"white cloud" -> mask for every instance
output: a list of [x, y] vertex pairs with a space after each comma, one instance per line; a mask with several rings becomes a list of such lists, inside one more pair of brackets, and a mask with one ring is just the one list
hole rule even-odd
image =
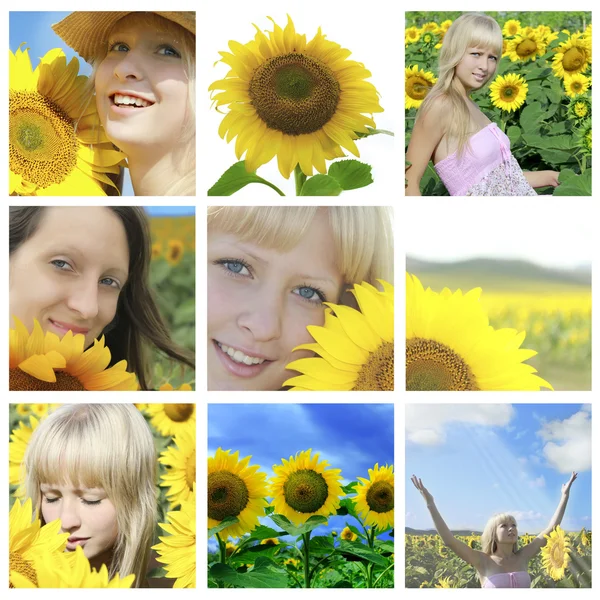
[[476, 425], [492, 427], [505, 427], [510, 421], [514, 413], [512, 406], [504, 404], [495, 404], [479, 405], [475, 404], [463, 405], [452, 404], [444, 405], [410, 404], [406, 406], [406, 439], [413, 443], [423, 445], [438, 445], [444, 443], [447, 429], [453, 423], [466, 423]]
[[581, 410], [565, 420], [557, 420], [545, 423], [537, 433], [546, 443], [543, 448], [543, 453], [549, 464], [560, 473], [569, 473], [573, 471], [586, 471], [591, 469], [591, 415], [586, 405]]
[[517, 440], [521, 439], [523, 436], [527, 434], [528, 430], [522, 430], [516, 434], [514, 439]]
[[539, 512], [531, 510], [527, 511], [515, 510], [511, 510], [506, 512], [511, 515], [519, 522], [523, 522], [534, 521], [543, 517], [543, 515]]

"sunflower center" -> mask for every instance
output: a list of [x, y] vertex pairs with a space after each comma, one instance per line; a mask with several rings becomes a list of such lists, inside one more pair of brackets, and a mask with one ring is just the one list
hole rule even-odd
[[474, 376], [470, 368], [460, 356], [448, 347], [436, 341], [419, 338], [414, 338], [407, 340], [406, 359], [406, 389], [410, 391], [475, 390], [479, 389]]
[[9, 90], [9, 160], [10, 170], [40, 188], [44, 188], [63, 182], [76, 166], [78, 146], [73, 120], [56, 104], [36, 92]]
[[563, 566], [564, 558], [564, 549], [559, 544], [555, 544], [550, 553], [552, 562], [553, 562], [554, 566], [559, 567]]
[[9, 390], [20, 391], [85, 391], [85, 388], [79, 379], [64, 372], [60, 371], [55, 372], [56, 382], [46, 382], [38, 379], [22, 371], [19, 368], [9, 369]]
[[525, 39], [516, 46], [516, 52], [518, 56], [523, 57], [528, 57], [533, 54], [537, 51], [537, 44], [533, 40], [529, 39]]
[[370, 510], [379, 513], [385, 513], [394, 509], [394, 487], [388, 482], [384, 481], [380, 481], [372, 484], [366, 494], [366, 500]]
[[577, 93], [582, 89], [582, 85], [581, 82], [577, 81], [573, 82], [572, 81], [571, 87], [572, 91], [573, 91]]
[[296, 511], [303, 513], [313, 513], [317, 511], [324, 505], [328, 495], [328, 487], [324, 478], [321, 474], [309, 469], [305, 470], [300, 470], [290, 474], [283, 487], [284, 496], [287, 504]]
[[565, 52], [562, 61], [564, 70], [569, 72], [578, 71], [582, 67], [585, 62], [586, 55], [582, 50], [576, 47], [572, 47]]
[[193, 485], [196, 480], [196, 455], [193, 451], [188, 458], [186, 464], [186, 468], [185, 472], [186, 478], [186, 482], [189, 489], [191, 490], [193, 489]]
[[406, 82], [405, 87], [406, 92], [412, 99], [417, 100], [423, 100], [426, 96], [431, 88], [433, 84], [425, 79], [419, 76], [410, 76]]
[[170, 420], [176, 422], [186, 422], [191, 416], [194, 410], [194, 404], [165, 404], [164, 407], [165, 413]]
[[517, 95], [517, 90], [515, 87], [511, 86], [507, 86], [503, 88], [502, 87], [501, 93], [502, 99], [505, 101], [509, 101], [514, 100], [516, 93]]
[[340, 85], [329, 67], [316, 59], [297, 52], [269, 59], [255, 70], [249, 85], [249, 95], [259, 116], [268, 127], [290, 135], [308, 134], [317, 131], [327, 124], [336, 111], [340, 96]]
[[228, 471], [218, 471], [208, 475], [208, 516], [213, 519], [220, 521], [230, 516], [237, 517], [245, 508], [248, 503], [249, 495], [246, 485], [240, 477]]
[[353, 390], [358, 391], [392, 391], [394, 383], [394, 348], [393, 343], [388, 342], [384, 342], [375, 351], [371, 353], [367, 361], [362, 367], [355, 384]]
[[[37, 587], [38, 584], [36, 571], [33, 567], [31, 562], [26, 560], [19, 554], [15, 552], [9, 552], [9, 574], [14, 571], [25, 577]], [[10, 589], [15, 587], [11, 584], [9, 584]]]
[[349, 529], [345, 529], [342, 533], [341, 537], [345, 540], [352, 541], [354, 533]]

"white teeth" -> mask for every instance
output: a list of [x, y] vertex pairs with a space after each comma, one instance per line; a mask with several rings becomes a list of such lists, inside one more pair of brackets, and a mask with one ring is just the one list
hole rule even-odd
[[132, 97], [119, 94], [114, 94], [114, 103], [118, 105], [133, 105], [141, 107], [147, 107], [151, 105], [151, 103], [137, 97]]
[[248, 365], [258, 364], [262, 364], [265, 360], [257, 357], [252, 357], [247, 355], [240, 351], [217, 342], [218, 345], [224, 353], [228, 354], [230, 358], [236, 362], [241, 363]]

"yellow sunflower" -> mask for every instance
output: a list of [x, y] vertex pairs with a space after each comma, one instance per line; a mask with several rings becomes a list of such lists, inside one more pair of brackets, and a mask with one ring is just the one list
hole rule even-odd
[[145, 410], [146, 414], [151, 417], [150, 421], [153, 427], [163, 436], [173, 436], [183, 431], [189, 431], [195, 438], [196, 422], [196, 409], [195, 404], [173, 404], [148, 404]]
[[542, 387], [553, 389], [549, 383], [535, 374], [537, 370], [523, 362], [538, 353], [520, 347], [525, 337], [525, 332], [518, 333], [515, 329], [493, 329], [479, 301], [481, 288], [474, 289], [463, 295], [460, 289], [453, 294], [447, 287], [440, 293], [435, 293], [429, 288], [425, 291], [417, 276], [406, 274], [406, 389], [411, 390], [538, 390]]
[[226, 545], [226, 556], [228, 557], [232, 555], [235, 551], [237, 549], [237, 545], [233, 543], [229, 542], [227, 542]]
[[247, 171], [253, 171], [277, 156], [279, 171], [287, 179], [298, 164], [306, 176], [313, 175], [313, 166], [319, 173], [326, 173], [326, 160], [344, 156], [343, 148], [359, 157], [359, 151], [355, 143], [359, 133], [368, 133], [368, 127], [376, 127], [371, 113], [382, 112], [375, 86], [364, 80], [372, 76], [363, 64], [346, 59], [352, 52], [325, 38], [320, 29], [312, 40], [307, 43], [305, 35], [297, 34], [290, 16], [284, 30], [273, 21], [274, 30], [266, 35], [257, 26], [254, 39], [245, 44], [229, 41], [230, 52], [220, 52], [221, 60], [231, 68], [225, 78], [211, 84], [209, 88], [216, 107], [229, 106], [229, 111], [220, 125], [219, 134], [229, 142], [237, 136], [235, 151], [239, 160], [244, 154]]
[[151, 256], [152, 260], [156, 260], [162, 256], [163, 249], [163, 245], [161, 241], [159, 241], [152, 244], [151, 252]]
[[516, 61], [526, 62], [530, 60], [534, 61], [537, 56], [542, 56], [546, 50], [546, 46], [534, 30], [526, 34], [522, 33], [508, 41], [507, 52], [509, 57], [512, 62], [518, 62]]
[[585, 71], [592, 59], [591, 44], [590, 38], [579, 33], [575, 33], [567, 40], [559, 45], [558, 50], [553, 59], [552, 66], [555, 76], [561, 78], [568, 76], [572, 76]]
[[168, 512], [166, 516], [169, 523], [159, 523], [159, 525], [169, 536], [159, 536], [160, 543], [152, 547], [159, 555], [156, 560], [165, 565], [166, 577], [170, 579], [176, 579], [173, 588], [196, 588], [196, 496], [195, 486], [187, 501], [182, 502], [180, 510], [172, 512]]
[[126, 371], [127, 363], [124, 359], [108, 369], [111, 357], [110, 351], [104, 344], [104, 338], [95, 341], [92, 347], [84, 351], [85, 337], [81, 334], [74, 335], [70, 330], [61, 339], [51, 331], [44, 334], [38, 321], [34, 319], [34, 326], [31, 335], [19, 319], [13, 317], [17, 328], [10, 330], [9, 359], [9, 390], [42, 391], [94, 390], [111, 391], [138, 390], [138, 385], [135, 374]]
[[444, 34], [448, 31], [453, 22], [451, 19], [449, 19], [442, 22], [439, 27], [440, 31]]
[[365, 390], [386, 391], [393, 390], [394, 380], [394, 293], [392, 284], [382, 281], [383, 293], [367, 283], [355, 284], [353, 292], [360, 308], [360, 312], [350, 307], [326, 303], [330, 309], [326, 310], [324, 326], [308, 326], [308, 330], [316, 342], [298, 346], [295, 350], [303, 349], [315, 352], [320, 357], [299, 359], [288, 364], [286, 368], [298, 371], [303, 374], [284, 381], [284, 386], [293, 386], [292, 391], [319, 390]]
[[419, 108], [425, 98], [437, 80], [431, 72], [420, 69], [416, 64], [411, 67], [405, 68], [405, 109]]
[[522, 76], [514, 73], [509, 73], [504, 76], [499, 75], [490, 86], [490, 97], [494, 106], [502, 110], [510, 112], [514, 111], [521, 107], [525, 101], [528, 90], [528, 85]]
[[107, 566], [103, 564], [99, 572], [94, 568], [92, 568], [81, 547], [77, 547], [74, 553], [66, 553], [56, 554], [51, 557], [45, 556], [36, 556], [33, 562], [36, 578], [35, 583], [17, 571], [11, 571], [10, 576], [11, 586], [17, 588], [131, 588], [136, 576], [132, 574], [122, 578], [117, 573], [113, 579], [109, 580]]
[[260, 545], [265, 545], [274, 546], [279, 545], [279, 540], [276, 538], [269, 538], [261, 540]]
[[22, 484], [25, 474], [22, 470], [22, 466], [26, 450], [32, 435], [39, 425], [39, 420], [32, 415], [29, 416], [29, 425], [23, 422], [19, 422], [18, 428], [12, 430], [10, 437], [9, 448], [9, 485], [22, 485], [13, 493], [16, 497], [21, 498], [25, 495], [25, 490]]
[[100, 184], [114, 185], [107, 174], [119, 174], [119, 167], [126, 157], [111, 144], [102, 129], [94, 100], [87, 96], [86, 87], [87, 77], [78, 75], [79, 65], [78, 59], [74, 58], [67, 64], [65, 54], [59, 49], [50, 50], [41, 60], [37, 68], [33, 70], [27, 48], [23, 51], [20, 46], [16, 53], [9, 52], [9, 193], [17, 195], [68, 196], [106, 196]]
[[268, 504], [265, 499], [267, 495], [266, 474], [257, 471], [261, 468], [257, 465], [249, 466], [251, 455], [239, 461], [239, 450], [232, 454], [230, 450], [223, 451], [220, 447], [214, 457], [208, 457], [208, 527], [212, 528], [216, 526], [227, 517], [237, 517], [238, 522], [222, 530], [219, 534], [221, 538], [234, 537], [240, 537], [245, 533], [250, 532], [259, 525], [258, 516], [264, 516], [264, 509]]
[[184, 244], [179, 240], [173, 239], [175, 240], [169, 240], [167, 250], [165, 254], [165, 258], [170, 265], [175, 266], [180, 263], [184, 253]]
[[354, 500], [357, 511], [365, 524], [383, 530], [394, 526], [394, 484], [393, 465], [382, 467], [375, 463], [374, 469], [368, 469], [369, 479], [358, 477], [361, 484], [356, 487], [357, 495]]
[[416, 26], [412, 26], [405, 30], [405, 45], [408, 45], [409, 43], [413, 43], [417, 42], [420, 38], [421, 32]]
[[358, 537], [347, 525], [342, 531], [339, 538], [347, 541], [355, 541]]
[[438, 581], [439, 583], [435, 585], [435, 588], [451, 588], [455, 587], [451, 578], [449, 577], [445, 577], [447, 578], [440, 578]]
[[168, 447], [159, 457], [159, 463], [168, 467], [168, 471], [161, 476], [160, 486], [169, 488], [166, 495], [172, 509], [190, 498], [196, 479], [196, 450], [195, 435], [190, 431], [184, 430], [174, 436], [174, 445]]
[[54, 555], [64, 553], [69, 533], [60, 534], [61, 523], [58, 519], [41, 527], [40, 521], [32, 511], [32, 503], [29, 497], [23, 504], [16, 498], [9, 514], [9, 572], [11, 576], [15, 573], [32, 584], [36, 587], [38, 582], [33, 562], [37, 558], [50, 558]]
[[580, 94], [585, 94], [591, 84], [591, 79], [580, 73], [566, 76], [563, 80], [566, 95], [572, 98]]
[[290, 456], [288, 460], [282, 458], [282, 464], [272, 466], [275, 476], [271, 481], [269, 496], [273, 498], [274, 513], [283, 515], [296, 525], [301, 525], [314, 515], [320, 515], [326, 517], [335, 513], [340, 506], [340, 498], [343, 494], [341, 483], [342, 478], [340, 469], [328, 469], [329, 463], [325, 460], [319, 461], [319, 453], [312, 454], [312, 449], [301, 451], [294, 456]]
[[544, 535], [547, 541], [546, 545], [541, 549], [542, 557], [542, 563], [548, 574], [553, 580], [557, 581], [563, 578], [570, 561], [570, 555], [569, 557], [571, 543], [559, 525], [552, 531], [550, 535]]
[[177, 389], [174, 388], [172, 384], [167, 382], [163, 384], [159, 387], [159, 391], [192, 391], [192, 386], [188, 383], [184, 383]]
[[511, 20], [506, 21], [504, 25], [502, 30], [502, 34], [507, 37], [513, 37], [519, 34], [521, 30], [521, 25], [520, 21], [513, 19], [509, 19]]
[[424, 24], [421, 30], [422, 34], [429, 32], [436, 34], [439, 32], [439, 27], [437, 23], [433, 22], [429, 22], [425, 24]]

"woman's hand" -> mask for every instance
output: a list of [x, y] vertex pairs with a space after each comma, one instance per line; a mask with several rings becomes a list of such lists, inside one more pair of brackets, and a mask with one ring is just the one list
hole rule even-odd
[[558, 178], [560, 174], [560, 172], [554, 171], [544, 171], [544, 173], [546, 180], [546, 184], [544, 185], [555, 187], [557, 187], [559, 184]]
[[412, 475], [411, 480], [413, 484], [421, 494], [425, 500], [428, 506], [434, 503], [434, 498], [422, 483], [421, 479], [418, 478], [414, 475]]
[[562, 494], [564, 495], [568, 495], [570, 491], [571, 486], [577, 477], [578, 474], [576, 472], [572, 472], [571, 476], [568, 482], [567, 483], [562, 485]]

